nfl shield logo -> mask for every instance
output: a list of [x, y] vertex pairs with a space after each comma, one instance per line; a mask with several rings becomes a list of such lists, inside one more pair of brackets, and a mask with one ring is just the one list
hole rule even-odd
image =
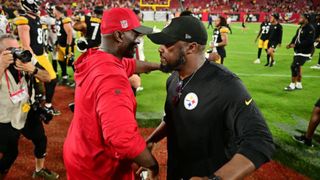
[[128, 24], [127, 20], [122, 20], [121, 22], [120, 20], [121, 26], [123, 29], [128, 28]]

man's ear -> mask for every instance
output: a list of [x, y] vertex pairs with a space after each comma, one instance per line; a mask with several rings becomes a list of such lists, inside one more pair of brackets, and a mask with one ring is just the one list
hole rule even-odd
[[123, 42], [124, 33], [123, 35], [123, 33], [119, 31], [115, 31], [114, 33], [113, 31], [113, 36], [115, 41], [117, 42], [121, 42], [119, 43]]
[[186, 54], [192, 54], [196, 52], [197, 50], [197, 43], [193, 42], [192, 43], [188, 43], [186, 50]]

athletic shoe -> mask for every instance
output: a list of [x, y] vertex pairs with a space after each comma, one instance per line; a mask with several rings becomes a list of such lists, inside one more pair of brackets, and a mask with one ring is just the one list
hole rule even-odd
[[68, 79], [62, 78], [61, 83], [59, 84], [67, 86], [69, 82]]
[[295, 88], [296, 89], [298, 90], [302, 90], [303, 89], [302, 84], [303, 83], [296, 83]]
[[293, 136], [293, 139], [298, 142], [302, 144], [306, 144], [305, 145], [310, 147], [314, 147], [314, 145], [312, 143], [312, 139], [308, 139], [304, 136], [306, 135], [295, 136], [297, 135]]
[[265, 67], [269, 66], [269, 62], [267, 63], [263, 66], [267, 66]]
[[144, 88], [142, 87], [138, 87], [136, 90], [137, 92], [142, 91], [143, 91]]
[[290, 83], [291, 84], [284, 88], [285, 91], [292, 91], [296, 89], [296, 87], [294, 83]]
[[61, 112], [59, 110], [55, 110], [52, 105], [50, 108], [49, 106], [49, 108], [45, 106], [45, 108], [44, 106], [45, 110], [48, 110], [46, 111], [55, 116], [61, 115]]
[[270, 67], [272, 67], [276, 64], [275, 60], [272, 60], [270, 64]]
[[34, 171], [32, 177], [33, 179], [38, 178], [44, 178], [46, 180], [55, 180], [59, 178], [59, 175], [56, 173], [52, 171], [51, 171], [48, 169], [42, 168], [44, 169], [42, 169], [38, 172]]
[[316, 65], [309, 67], [312, 69], [320, 70], [320, 64], [316, 64]]
[[261, 63], [260, 59], [256, 59], [254, 62], [254, 64], [260, 64]]

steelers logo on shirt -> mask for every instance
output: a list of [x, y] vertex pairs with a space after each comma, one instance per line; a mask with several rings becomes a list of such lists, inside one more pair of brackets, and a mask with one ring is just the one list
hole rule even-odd
[[196, 94], [192, 92], [190, 93], [188, 93], [185, 97], [184, 101], [184, 105], [187, 110], [191, 110], [195, 109], [198, 103], [198, 98]]

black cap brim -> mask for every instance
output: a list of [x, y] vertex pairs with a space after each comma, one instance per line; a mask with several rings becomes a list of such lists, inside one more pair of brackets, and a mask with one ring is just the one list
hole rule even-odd
[[142, 25], [134, 29], [133, 30], [141, 34], [146, 35], [151, 34], [153, 31], [153, 29], [149, 27], [143, 26]]
[[174, 38], [169, 35], [162, 32], [158, 32], [160, 33], [156, 33], [147, 35], [147, 36], [153, 43], [161, 45], [173, 44], [178, 41], [178, 40]]

